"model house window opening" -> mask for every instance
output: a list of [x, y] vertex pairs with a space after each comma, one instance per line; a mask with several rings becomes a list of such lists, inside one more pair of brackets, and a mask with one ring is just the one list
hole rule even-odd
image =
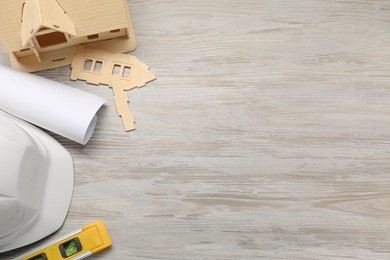
[[102, 60], [90, 58], [86, 58], [84, 61], [83, 68], [84, 71], [94, 72], [95, 73], [99, 73], [99, 74], [103, 72], [104, 61]]
[[129, 79], [131, 75], [131, 67], [129, 66], [118, 64], [114, 64], [113, 68], [112, 69], [112, 75], [116, 75], [116, 74], [120, 75], [120, 77], [125, 79]]
[[88, 35], [87, 38], [89, 40], [94, 40], [99, 39], [99, 34], [94, 34], [92, 35]]
[[112, 71], [112, 75], [120, 74], [121, 70], [121, 68], [122, 66], [118, 64], [115, 64], [113, 67]]
[[90, 71], [92, 67], [93, 60], [92, 59], [88, 59], [88, 57], [84, 62], [83, 70], [86, 71]]
[[131, 68], [130, 66], [126, 66], [123, 68], [122, 77], [125, 78], [130, 78], [131, 72]]
[[96, 73], [98, 73], [102, 72], [103, 66], [103, 61], [98, 60], [97, 59], [95, 63], [94, 70], [92, 70]]

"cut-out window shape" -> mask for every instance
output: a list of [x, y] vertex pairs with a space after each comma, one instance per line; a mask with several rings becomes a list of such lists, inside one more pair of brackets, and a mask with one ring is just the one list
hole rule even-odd
[[122, 77], [125, 78], [129, 78], [131, 73], [131, 67], [125, 66], [123, 70]]
[[56, 31], [57, 32], [53, 32], [36, 36], [36, 39], [41, 48], [43, 48], [58, 45], [62, 44], [67, 43], [67, 39], [64, 33]]
[[103, 66], [103, 62], [101, 61], [96, 61], [95, 64], [94, 68], [94, 72], [100, 73], [102, 70]]
[[21, 49], [20, 52], [26, 52], [32, 50], [29, 48], [24, 48], [26, 49]]
[[121, 69], [121, 65], [115, 64], [112, 71], [112, 75], [119, 74], [120, 74]]
[[83, 70], [88, 71], [90, 71], [92, 67], [92, 62], [94, 62], [90, 59], [86, 59], [84, 62]]
[[89, 40], [98, 39], [99, 38], [99, 34], [94, 34], [92, 35], [88, 35], [87, 38]]
[[120, 32], [120, 29], [114, 29], [116, 30], [111, 30], [110, 33], [116, 33]]
[[63, 61], [67, 58], [62, 57], [62, 58], [53, 59], [52, 62], [56, 62]]

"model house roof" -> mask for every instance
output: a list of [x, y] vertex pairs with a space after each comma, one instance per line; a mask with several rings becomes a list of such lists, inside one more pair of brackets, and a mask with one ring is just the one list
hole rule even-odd
[[76, 31], [73, 23], [59, 4], [56, 0], [26, 0], [26, 1], [22, 9], [22, 15], [21, 38], [23, 47], [26, 47], [30, 40], [35, 36], [38, 31], [49, 29], [53, 29], [76, 37]]
[[[129, 27], [129, 14], [127, 0], [2, 0], [0, 11], [0, 37], [3, 47], [6, 52], [12, 52], [22, 49], [39, 30], [41, 28], [49, 28], [64, 32], [78, 37], [90, 35], [117, 29]], [[37, 17], [38, 12], [42, 15]]]

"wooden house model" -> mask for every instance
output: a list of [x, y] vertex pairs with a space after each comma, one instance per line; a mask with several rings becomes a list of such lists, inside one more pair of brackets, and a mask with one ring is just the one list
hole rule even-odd
[[77, 45], [83, 45], [88, 47], [101, 49], [108, 52], [121, 53], [131, 51], [136, 48], [135, 36], [128, 7], [127, 0], [2, 0], [0, 11], [0, 41], [5, 52], [9, 53], [12, 67], [29, 72], [58, 67], [71, 64]]

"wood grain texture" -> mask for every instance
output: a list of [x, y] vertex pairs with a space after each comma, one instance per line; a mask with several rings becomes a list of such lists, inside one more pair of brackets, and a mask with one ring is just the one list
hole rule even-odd
[[[97, 128], [88, 145], [83, 147], [53, 134], [72, 154], [75, 168], [75, 190], [68, 217], [62, 229], [50, 238], [57, 237], [100, 218], [105, 220], [114, 243], [111, 249], [90, 259], [390, 259], [390, 2], [386, 0], [331, 0], [327, 1], [307, 0], [285, 1], [280, 0], [192, 1], [130, 0], [130, 5], [139, 47], [133, 54], [149, 66], [158, 79], [143, 88], [129, 91], [129, 100], [136, 119], [137, 131], [125, 133], [116, 113], [111, 90], [103, 86], [93, 86], [69, 81], [70, 67], [37, 73], [43, 76], [105, 97], [107, 104], [100, 112]], [[29, 247], [1, 255], [0, 259], [9, 259], [33, 248]], [[0, 63], [9, 64], [7, 56], [1, 55]]]

